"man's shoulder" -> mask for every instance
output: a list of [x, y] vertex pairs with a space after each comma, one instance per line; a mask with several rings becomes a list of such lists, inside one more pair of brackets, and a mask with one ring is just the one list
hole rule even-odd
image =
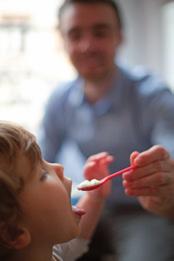
[[127, 80], [132, 82], [138, 85], [142, 83], [144, 83], [151, 79], [155, 79], [155, 76], [144, 67], [142, 66], [138, 66], [130, 67], [123, 65], [125, 66], [121, 66], [120, 69], [122, 73]]
[[46, 104], [47, 110], [55, 110], [60, 111], [64, 108], [68, 106], [68, 108], [71, 108], [76, 97], [78, 98], [80, 96], [79, 93], [81, 94], [81, 82], [80, 78], [76, 78], [76, 79], [69, 81], [60, 83], [54, 88], [49, 97]]
[[52, 104], [52, 106], [58, 106], [56, 105], [61, 104], [68, 100], [71, 95], [71, 93], [76, 92], [77, 89], [78, 91], [78, 84], [79, 80], [78, 78], [70, 81], [62, 82], [56, 85], [53, 89], [49, 96], [47, 104], [49, 105]]
[[168, 87], [162, 78], [158, 74], [150, 72], [146, 68], [141, 66], [139, 66], [129, 69], [123, 69], [124, 73], [129, 81], [131, 81], [135, 89], [138, 93], [146, 96], [151, 95], [158, 93], [160, 93], [167, 90], [168, 92], [169, 88]]
[[79, 79], [78, 78], [76, 79], [72, 79], [74, 80], [64, 82], [58, 83], [54, 89], [53, 90], [51, 94], [51, 96], [56, 97], [61, 97], [65, 95], [67, 95], [74, 89], [75, 89], [78, 83]]

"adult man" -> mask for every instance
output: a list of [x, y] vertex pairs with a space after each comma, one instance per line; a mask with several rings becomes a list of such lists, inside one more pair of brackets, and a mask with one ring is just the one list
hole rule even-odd
[[[156, 79], [148, 75], [137, 76], [128, 72], [115, 63], [115, 56], [123, 40], [122, 21], [118, 8], [112, 0], [66, 0], [59, 11], [59, 25], [66, 50], [79, 75], [76, 80], [56, 89], [48, 102], [41, 132], [41, 145], [44, 157], [50, 161], [56, 161], [64, 143], [73, 143], [82, 158], [101, 151], [107, 151], [117, 158], [111, 168], [111, 172], [129, 165], [129, 155], [133, 150], [143, 151], [155, 144], [162, 144], [174, 155], [172, 140], [174, 140], [174, 120], [173, 116], [174, 106], [174, 97], [166, 87]], [[166, 220], [158, 218], [147, 213], [143, 210], [135, 199], [124, 196], [120, 177], [113, 180], [113, 194], [109, 197], [104, 215], [104, 225], [98, 227], [92, 246], [93, 251], [81, 260], [107, 260], [107, 253], [111, 251], [111, 243], [116, 251], [115, 255], [119, 261], [164, 261], [171, 257], [172, 251], [170, 232], [171, 228]], [[77, 172], [67, 164], [64, 169], [68, 168], [74, 181], [77, 177]], [[159, 253], [159, 247], [163, 248], [163, 252]], [[74, 156], [70, 153], [69, 158]], [[111, 229], [110, 233], [106, 233]]]

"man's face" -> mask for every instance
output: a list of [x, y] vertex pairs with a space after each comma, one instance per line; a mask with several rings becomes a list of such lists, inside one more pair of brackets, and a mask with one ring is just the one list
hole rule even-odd
[[113, 70], [115, 57], [118, 48], [121, 42], [121, 32], [119, 28], [117, 18], [113, 8], [106, 4], [79, 4], [73, 4], [68, 6], [64, 11], [61, 18], [60, 27], [61, 31], [64, 41], [65, 48], [69, 56], [72, 63], [78, 72], [81, 76], [88, 80], [99, 80], [108, 75]]

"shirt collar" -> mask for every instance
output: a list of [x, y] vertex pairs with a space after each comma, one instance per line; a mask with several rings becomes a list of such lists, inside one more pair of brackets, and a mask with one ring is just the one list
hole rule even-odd
[[[121, 68], [117, 67], [117, 68], [114, 75], [113, 74], [113, 79], [108, 94], [102, 99], [95, 104], [93, 105], [87, 104], [98, 114], [104, 114], [110, 110], [111, 109], [118, 109], [122, 104], [123, 83], [124, 79], [124, 74]], [[69, 97], [70, 99], [71, 104], [75, 107], [79, 108], [83, 105], [88, 103], [87, 102], [85, 98], [84, 90], [83, 85], [84, 87], [84, 80], [80, 77], [78, 77], [74, 82], [73, 84], [71, 93]]]

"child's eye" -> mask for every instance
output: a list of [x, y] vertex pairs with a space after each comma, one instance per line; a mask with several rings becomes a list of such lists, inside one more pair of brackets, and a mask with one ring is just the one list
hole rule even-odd
[[47, 178], [48, 174], [48, 172], [43, 172], [40, 177], [40, 180], [43, 181]]

